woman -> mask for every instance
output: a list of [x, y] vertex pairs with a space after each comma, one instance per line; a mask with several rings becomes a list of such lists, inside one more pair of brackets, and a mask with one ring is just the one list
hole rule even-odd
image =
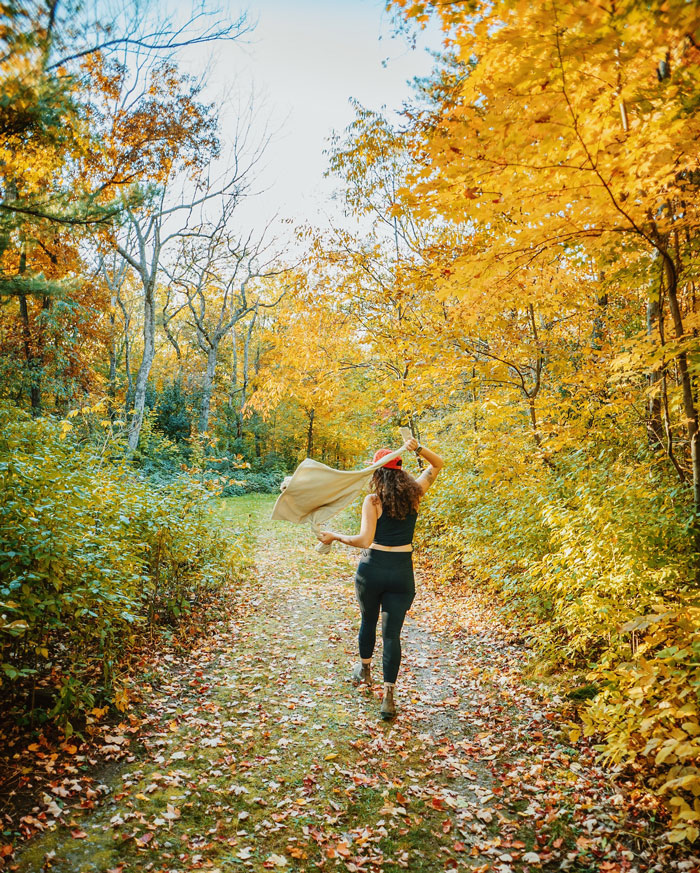
[[[440, 456], [422, 446], [414, 439], [408, 439], [404, 447], [426, 460], [429, 465], [416, 480], [402, 469], [401, 458], [394, 459], [374, 472], [371, 484], [372, 493], [368, 494], [363, 503], [360, 534], [353, 536], [323, 531], [318, 538], [327, 545], [335, 540], [364, 550], [356, 572], [355, 586], [361, 612], [359, 639], [360, 662], [353, 671], [353, 680], [371, 686], [371, 663], [376, 637], [376, 627], [381, 607], [382, 619], [384, 695], [380, 711], [382, 718], [391, 719], [397, 714], [393, 694], [401, 658], [400, 635], [405, 616], [416, 596], [412, 560], [412, 541], [420, 500], [435, 480], [444, 463]], [[388, 449], [380, 449], [375, 453], [373, 464], [392, 452]]]

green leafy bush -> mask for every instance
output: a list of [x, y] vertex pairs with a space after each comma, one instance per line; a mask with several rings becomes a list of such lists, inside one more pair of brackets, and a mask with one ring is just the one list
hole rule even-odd
[[[687, 504], [661, 482], [653, 458], [632, 459], [611, 447], [591, 457], [582, 450], [558, 454], [555, 469], [527, 458], [526, 450], [520, 451], [512, 436], [488, 434], [457, 449], [438, 485], [426, 498], [419, 531], [425, 549], [438, 555], [444, 578], [463, 573], [496, 590], [506, 609], [530, 627], [531, 640], [552, 664], [563, 663], [584, 667], [607, 651], [619, 660], [626, 658], [630, 650], [630, 633], [621, 629], [627, 621], [651, 608], [651, 604], [668, 591], [680, 591], [691, 576], [691, 556], [687, 531]], [[502, 458], [509, 457], [507, 472]]]
[[123, 461], [121, 447], [111, 436], [109, 423], [88, 427], [79, 419], [63, 422], [31, 419], [14, 408], [0, 406], [0, 473], [3, 497], [0, 507], [0, 680], [6, 688], [33, 701], [37, 687], [57, 689], [49, 714], [64, 720], [77, 710], [91, 708], [96, 698], [119, 700], [119, 658], [145, 628], [177, 623], [195, 603], [233, 574], [245, 571], [245, 556], [242, 544], [229, 536], [213, 514], [210, 487], [183, 476], [159, 488]]
[[236, 496], [251, 493], [279, 493], [281, 483], [286, 474], [282, 471], [276, 470], [271, 470], [267, 472], [257, 472], [246, 470], [234, 472], [232, 479], [224, 487], [222, 493], [225, 497]]
[[605, 758], [616, 764], [633, 765], [652, 775], [652, 784], [671, 810], [673, 823], [670, 833], [671, 841], [687, 840], [691, 843], [700, 836], [700, 609], [697, 599], [685, 597], [672, 606], [659, 600], [651, 612], [633, 619], [621, 629], [639, 636], [641, 640], [629, 658], [621, 663], [609, 652], [591, 674], [591, 678], [604, 682], [604, 688], [582, 711], [582, 720], [586, 736], [600, 736], [603, 741], [599, 747]]
[[544, 665], [587, 670], [594, 698], [581, 703], [582, 726], [572, 726], [572, 740], [582, 732], [598, 739], [601, 755], [613, 764], [636, 769], [662, 799], [671, 816], [670, 839], [694, 841], [700, 834], [700, 609], [694, 589], [692, 543], [688, 534], [689, 494], [666, 474], [653, 456], [609, 440], [595, 449], [565, 447], [549, 465], [533, 457], [532, 446], [516, 434], [491, 431], [461, 441], [454, 449], [438, 485], [427, 496], [418, 529], [421, 546], [445, 584], [457, 576], [466, 576], [498, 601], [508, 622], [518, 622]]

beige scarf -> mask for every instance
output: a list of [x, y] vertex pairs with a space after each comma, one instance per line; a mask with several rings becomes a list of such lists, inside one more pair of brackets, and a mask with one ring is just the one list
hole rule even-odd
[[[383, 457], [378, 463], [357, 471], [340, 471], [314, 460], [308, 458], [301, 462], [291, 477], [285, 479], [282, 485], [283, 491], [277, 500], [272, 512], [272, 519], [310, 524], [315, 534], [320, 532], [320, 525], [327, 521], [351, 503], [367, 488], [373, 472], [401, 455], [407, 449], [403, 447]], [[316, 550], [325, 553], [330, 551], [332, 545], [319, 543]]]

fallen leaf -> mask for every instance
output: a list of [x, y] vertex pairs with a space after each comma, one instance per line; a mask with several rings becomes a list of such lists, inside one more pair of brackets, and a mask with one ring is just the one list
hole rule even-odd
[[277, 867], [278, 868], [284, 867], [288, 865], [287, 859], [283, 856], [273, 853], [263, 862], [263, 866], [268, 869]]

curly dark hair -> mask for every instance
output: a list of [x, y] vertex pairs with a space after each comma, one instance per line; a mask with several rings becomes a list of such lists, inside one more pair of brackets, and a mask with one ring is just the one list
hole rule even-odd
[[389, 517], [404, 519], [410, 514], [417, 511], [422, 494], [422, 489], [415, 479], [406, 472], [400, 469], [389, 469], [385, 467], [380, 467], [373, 472], [370, 488], [378, 497], [382, 505], [382, 510]]

